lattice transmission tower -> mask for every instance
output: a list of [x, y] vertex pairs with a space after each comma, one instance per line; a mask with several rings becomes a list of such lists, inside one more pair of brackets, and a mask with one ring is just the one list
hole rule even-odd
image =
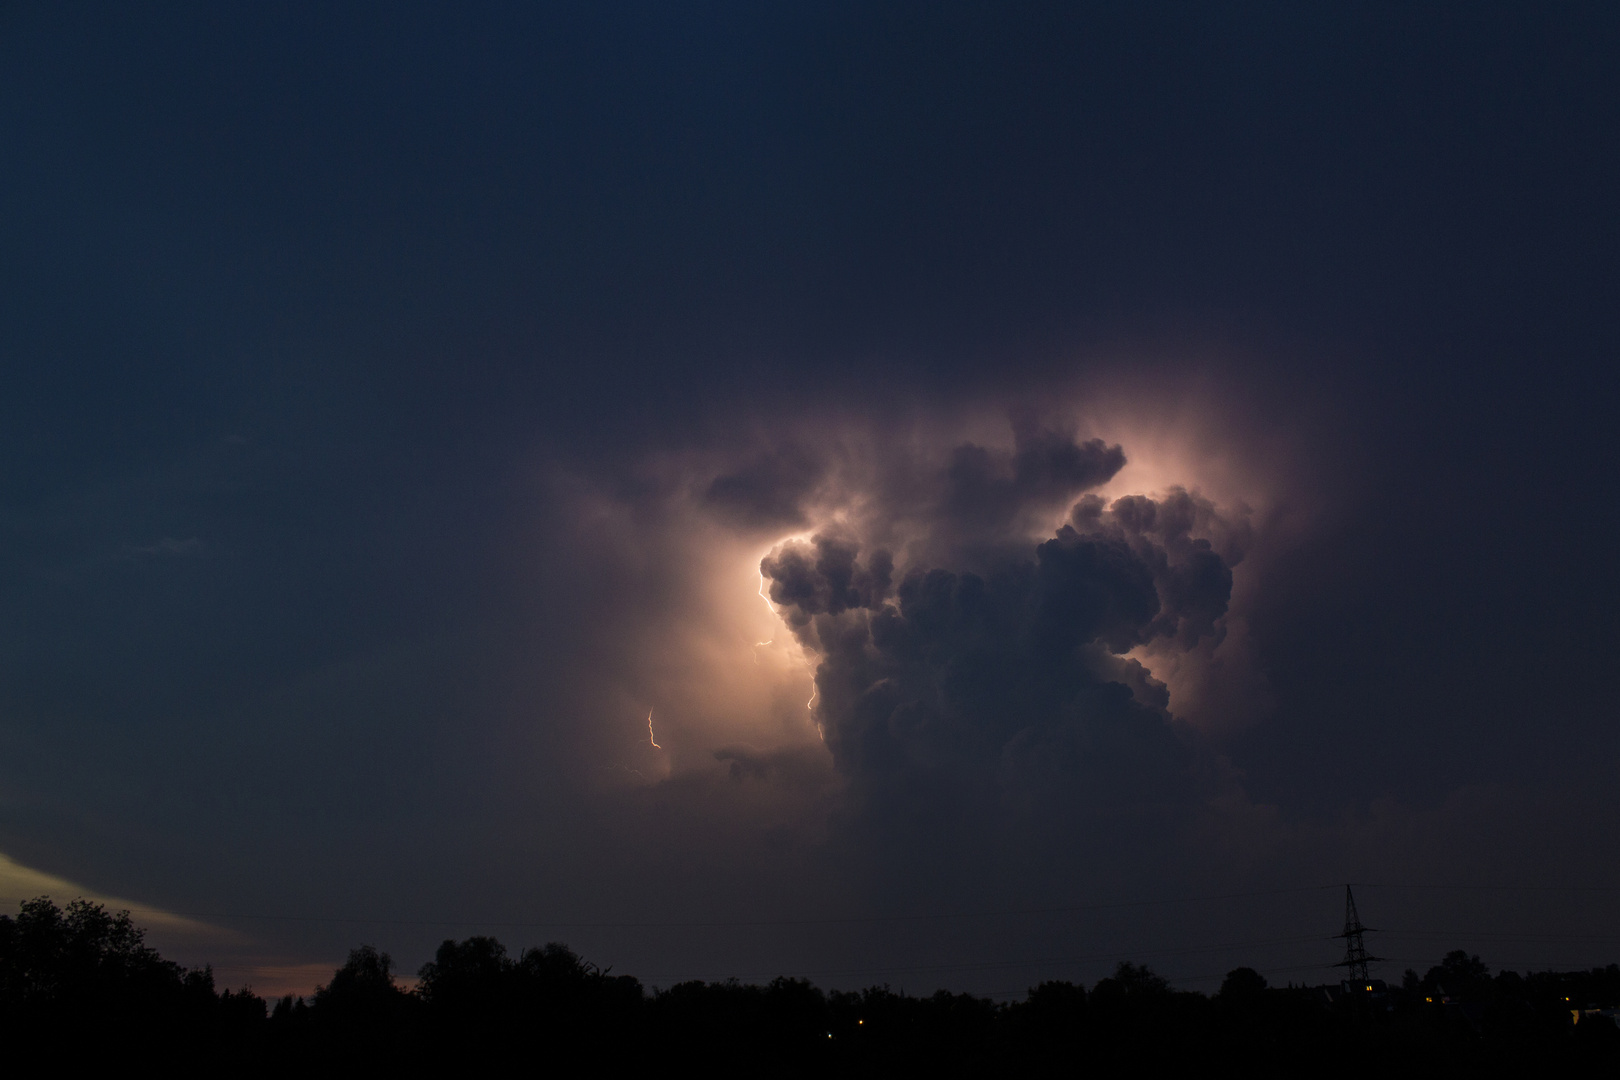
[[1351, 887], [1346, 884], [1346, 910], [1344, 931], [1336, 936], [1346, 940], [1346, 956], [1334, 966], [1347, 968], [1347, 981], [1366, 984], [1369, 978], [1368, 965], [1384, 959], [1368, 955], [1365, 948], [1363, 934], [1373, 929], [1364, 926], [1359, 919]]

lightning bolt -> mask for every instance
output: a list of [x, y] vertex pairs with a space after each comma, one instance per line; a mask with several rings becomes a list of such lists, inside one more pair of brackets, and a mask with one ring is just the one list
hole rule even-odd
[[[765, 590], [765, 578], [762, 569], [759, 573], [759, 582], [758, 593], [773, 616], [780, 618], [779, 611], [772, 603]], [[815, 683], [813, 669], [812, 671], [812, 694], [807, 704], [807, 709], [813, 711], [815, 702], [819, 693], [819, 689]], [[811, 665], [801, 646], [800, 653], [800, 659], [809, 670]], [[755, 647], [770, 644], [771, 640], [757, 642]]]
[[649, 741], [654, 748], [663, 749], [656, 741], [652, 723], [653, 712], [650, 708], [647, 722], [649, 733]]

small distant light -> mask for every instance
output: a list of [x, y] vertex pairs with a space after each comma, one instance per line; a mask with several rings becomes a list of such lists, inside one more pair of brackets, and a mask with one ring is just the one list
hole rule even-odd
[[1432, 1003], [1433, 999], [1432, 997], [1426, 997], [1424, 1001]]
[[1369, 985], [1366, 986], [1366, 990], [1369, 991], [1373, 990], [1373, 986], [1369, 984]]
[[833, 1037], [832, 1033], [828, 1032], [826, 1037], [829, 1039], [833, 1038]]
[[858, 1025], [863, 1025], [865, 1020], [861, 1019], [857, 1021]]

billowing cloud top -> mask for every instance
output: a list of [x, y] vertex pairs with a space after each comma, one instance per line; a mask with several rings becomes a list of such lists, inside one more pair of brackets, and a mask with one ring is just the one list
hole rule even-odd
[[[870, 793], [892, 798], [905, 788], [955, 789], [955, 796], [977, 787], [1078, 789], [1084, 798], [1170, 794], [1188, 760], [1171, 725], [1167, 690], [1131, 651], [1184, 651], [1219, 642], [1247, 532], [1246, 523], [1225, 518], [1210, 501], [1182, 489], [1106, 500], [1089, 492], [1113, 478], [1126, 463], [1123, 447], [1020, 423], [1011, 452], [966, 443], [953, 448], [920, 487], [935, 494], [929, 512], [910, 507], [902, 556], [864, 537], [904, 535], [880, 506], [817, 533], [778, 544], [759, 564], [769, 597], [805, 651], [817, 658], [815, 713], [837, 769]], [[1028, 535], [1029, 522], [1075, 498], [1066, 521], [1042, 537]]]

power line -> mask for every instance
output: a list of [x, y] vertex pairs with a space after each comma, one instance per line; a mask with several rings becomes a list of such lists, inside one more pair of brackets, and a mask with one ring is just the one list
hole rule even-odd
[[[1014, 909], [812, 918], [655, 920], [577, 920], [555, 919], [502, 920], [475, 918], [408, 919], [365, 916], [284, 914], [252, 912], [183, 911], [138, 904], [121, 905], [131, 911], [198, 919], [250, 920], [254, 921], [409, 926], [589, 929], [659, 929], [872, 924], [944, 921], [1074, 914], [1313, 893], [1343, 888], [1337, 884], [1189, 896]], [[1355, 882], [1353, 886], [1368, 889], [1444, 890], [1463, 891], [1519, 891], [1569, 893], [1620, 893], [1620, 886], [1576, 886]], [[1, 903], [20, 903], [29, 897], [3, 897]]]
[[[1224, 943], [1215, 945], [1147, 950], [1116, 951], [1064, 957], [1047, 957], [1005, 961], [983, 961], [941, 964], [926, 964], [849, 969], [803, 970], [789, 972], [745, 971], [697, 972], [679, 973], [688, 978], [754, 978], [783, 976], [794, 977], [823, 977], [926, 973], [944, 971], [988, 970], [998, 968], [1045, 965], [1055, 966], [1109, 960], [1143, 959], [1161, 956], [1178, 956], [1246, 948], [1258, 948], [1286, 944], [1297, 944], [1331, 940], [1319, 934], [1275, 939]], [[676, 978], [671, 974], [645, 976], [646, 980]], [[1332, 965], [1308, 965], [1314, 967], [1323, 967]]]
[[[701, 920], [611, 921], [444, 919], [400, 919], [396, 918], [181, 911], [147, 905], [127, 904], [122, 907], [127, 910], [199, 919], [233, 919], [267, 921], [415, 926], [482, 926], [507, 928], [620, 929], [638, 928], [655, 929], [867, 924], [1019, 917], [1153, 907], [1316, 892], [1339, 887], [1332, 885], [1226, 893], [1213, 895], [1109, 902], [1037, 908], [895, 915], [847, 916], [821, 918]], [[25, 897], [0, 898], [0, 902], [21, 903]]]
[[1620, 942], [1620, 936], [1610, 932], [1578, 933], [1558, 933], [1502, 931], [1428, 930], [1386, 930], [1380, 932], [1393, 936], [1436, 938], [1455, 938], [1552, 941]]
[[1364, 882], [1350, 882], [1355, 887], [1369, 888], [1420, 890], [1549, 892], [1569, 893], [1573, 892], [1620, 893], [1620, 886], [1584, 885], [1529, 885], [1507, 884], [1467, 884]]

